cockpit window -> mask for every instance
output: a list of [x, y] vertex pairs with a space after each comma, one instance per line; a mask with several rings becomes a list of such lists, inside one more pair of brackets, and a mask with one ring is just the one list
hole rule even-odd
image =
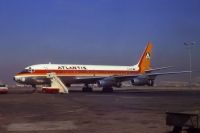
[[30, 73], [34, 72], [34, 68], [33, 70], [30, 66], [28, 69], [24, 69], [21, 73]]
[[20, 73], [30, 73], [29, 70], [30, 69], [25, 69]]

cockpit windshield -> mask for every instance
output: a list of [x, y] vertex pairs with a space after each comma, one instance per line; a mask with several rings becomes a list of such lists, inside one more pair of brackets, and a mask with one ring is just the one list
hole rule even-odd
[[21, 73], [31, 73], [35, 70], [34, 69], [33, 70], [30, 66], [28, 69], [24, 69]]
[[24, 70], [19, 73], [30, 73], [29, 69], [24, 69]]

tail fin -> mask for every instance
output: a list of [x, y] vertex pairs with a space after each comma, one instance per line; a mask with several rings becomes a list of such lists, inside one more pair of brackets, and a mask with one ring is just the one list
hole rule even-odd
[[145, 71], [149, 70], [151, 66], [151, 62], [152, 48], [153, 47], [152, 43], [148, 42], [148, 43], [144, 52], [140, 58], [140, 59], [137, 65], [138, 65], [140, 73], [144, 73]]

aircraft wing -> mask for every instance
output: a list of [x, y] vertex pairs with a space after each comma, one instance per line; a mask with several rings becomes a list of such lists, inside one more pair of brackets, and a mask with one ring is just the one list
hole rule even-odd
[[136, 75], [124, 76], [119, 76], [115, 75], [117, 76], [103, 77], [94, 77], [96, 76], [92, 77], [77, 77], [76, 79], [76, 83], [86, 83], [91, 84], [92, 83], [96, 83], [100, 80], [106, 79], [107, 80], [113, 80], [113, 79], [121, 82], [130, 80], [139, 76], [141, 76], [144, 74], [140, 74]]
[[105, 78], [107, 77], [99, 77], [93, 76], [95, 77], [77, 77], [76, 79], [76, 83], [84, 83], [91, 84], [96, 83], [96, 82]]
[[181, 71], [177, 72], [168, 72], [160, 73], [156, 73], [146, 74], [149, 76], [155, 76], [164, 75], [177, 74], [187, 73], [191, 73], [193, 71]]
[[180, 74], [185, 73], [189, 73], [192, 71], [181, 71], [177, 72], [172, 72], [156, 73], [147, 73], [143, 74], [131, 75], [123, 76], [119, 76], [115, 75], [117, 76], [103, 77], [80, 77], [76, 78], [76, 82], [79, 83], [87, 83], [89, 84], [96, 83], [100, 80], [106, 79], [107, 80], [113, 80], [113, 79], [120, 82], [131, 80], [134, 78], [141, 77], [155, 79], [156, 76], [165, 75]]
[[142, 77], [146, 78], [144, 77], [149, 78], [147, 77], [154, 79], [155, 79], [156, 76], [165, 75], [179, 74], [186, 73], [191, 73], [191, 71], [181, 71], [177, 72], [170, 72], [156, 73], [149, 73], [136, 75], [124, 76], [112, 76], [119, 81], [122, 81], [120, 82], [130, 80], [134, 78], [141, 77]]

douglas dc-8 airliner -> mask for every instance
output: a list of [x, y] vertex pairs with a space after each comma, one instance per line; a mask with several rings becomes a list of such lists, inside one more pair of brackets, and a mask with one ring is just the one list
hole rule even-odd
[[68, 93], [68, 90], [71, 84], [84, 84], [84, 87], [82, 89], [83, 92], [89, 92], [94, 89], [89, 84], [96, 84], [104, 89], [101, 89], [106, 92], [112, 92], [114, 87], [121, 87], [123, 81], [131, 81], [132, 84], [136, 86], [143, 85], [153, 86], [156, 76], [161, 75], [173, 74], [188, 73], [189, 71], [172, 72], [158, 73], [151, 73], [157, 70], [166, 69], [170, 67], [165, 67], [153, 69], [150, 67], [151, 63], [152, 45], [149, 41], [139, 61], [136, 65], [130, 66], [117, 66], [95, 65], [88, 65], [66, 64], [42, 64], [29, 66], [25, 68], [22, 72], [18, 73], [14, 76], [14, 80], [19, 83], [28, 85], [32, 85], [34, 88], [38, 85], [49, 85], [48, 89], [53, 90], [57, 89], [61, 93]]

